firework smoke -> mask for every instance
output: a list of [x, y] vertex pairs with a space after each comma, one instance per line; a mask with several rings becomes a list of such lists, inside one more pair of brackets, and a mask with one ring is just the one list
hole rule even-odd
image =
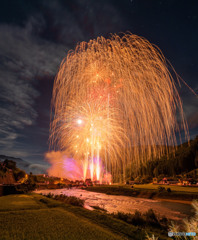
[[82, 166], [72, 158], [70, 157], [68, 157], [68, 153], [63, 151], [64, 152], [56, 151], [57, 152], [53, 151], [46, 153], [45, 156], [46, 160], [51, 164], [51, 166], [48, 170], [48, 174], [51, 176], [57, 176], [63, 178], [67, 178], [70, 180], [81, 179], [82, 177], [83, 172], [82, 171]]

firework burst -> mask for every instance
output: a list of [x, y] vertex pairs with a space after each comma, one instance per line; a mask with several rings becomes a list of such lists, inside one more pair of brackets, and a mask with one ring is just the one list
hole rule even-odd
[[[188, 129], [183, 114], [182, 104], [173, 78], [169, 72], [165, 58], [158, 48], [150, 43], [145, 39], [129, 33], [122, 36], [112, 35], [110, 39], [100, 37], [95, 40], [91, 40], [87, 43], [83, 42], [78, 45], [74, 51], [69, 52], [67, 56], [62, 63], [54, 83], [52, 103], [54, 113], [51, 124], [51, 132], [50, 141], [52, 146], [57, 148], [62, 151], [67, 150], [74, 158], [83, 163], [84, 178], [86, 178], [88, 169], [92, 179], [100, 179], [102, 174], [101, 170], [103, 165], [106, 172], [110, 172], [115, 176], [121, 174], [125, 177], [125, 170], [127, 167], [131, 170], [135, 171], [152, 158], [162, 156], [164, 153], [169, 151], [169, 146], [176, 146], [177, 142], [175, 132], [182, 129], [188, 138]], [[180, 126], [177, 121], [176, 114], [179, 109], [180, 117]]]

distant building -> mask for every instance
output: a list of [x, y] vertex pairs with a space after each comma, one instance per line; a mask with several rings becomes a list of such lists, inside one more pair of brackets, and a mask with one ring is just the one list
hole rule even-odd
[[93, 184], [90, 178], [85, 180], [85, 184], [88, 186], [92, 186]]
[[166, 185], [173, 184], [178, 184], [178, 181], [171, 178], [165, 178], [167, 177], [163, 178], [162, 183], [163, 184], [168, 184]]
[[157, 184], [158, 183], [158, 179], [157, 178], [153, 178], [153, 184]]
[[197, 181], [191, 178], [187, 178], [183, 180], [182, 184], [185, 186], [186, 186], [189, 185], [187, 186], [192, 185], [196, 185], [197, 183]]
[[98, 180], [96, 180], [92, 182], [94, 183], [92, 184], [96, 185], [100, 185], [100, 181]]

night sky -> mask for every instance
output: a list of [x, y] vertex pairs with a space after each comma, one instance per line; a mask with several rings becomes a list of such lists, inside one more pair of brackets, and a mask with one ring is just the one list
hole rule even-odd
[[[48, 151], [48, 143], [50, 116], [50, 104], [54, 79], [61, 61], [70, 49], [74, 49], [77, 43], [83, 41], [88, 41], [99, 36], [109, 37], [111, 33], [116, 33], [129, 31], [137, 35], [144, 37], [159, 47], [181, 77], [194, 91], [198, 94], [198, 82], [197, 78], [198, 68], [198, 1], [184, 0], [77, 0], [49, 1], [7, 0], [0, 2], [0, 99], [0, 154], [23, 158], [43, 169], [47, 164], [44, 160], [44, 153]], [[179, 91], [183, 102], [184, 111], [189, 125], [191, 140], [198, 134], [198, 99], [183, 83]]]

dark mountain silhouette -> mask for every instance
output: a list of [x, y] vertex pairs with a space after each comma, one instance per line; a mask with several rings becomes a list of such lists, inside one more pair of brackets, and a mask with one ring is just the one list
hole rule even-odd
[[48, 168], [47, 164], [46, 166], [41, 164], [36, 164], [36, 163], [34, 164], [26, 160], [24, 160], [20, 158], [16, 158], [11, 156], [1, 155], [0, 156], [0, 162], [2, 162], [7, 159], [7, 160], [11, 160], [15, 162], [16, 162], [17, 167], [23, 170], [27, 173], [30, 173], [31, 172], [35, 174], [41, 174], [46, 173], [46, 169]]

